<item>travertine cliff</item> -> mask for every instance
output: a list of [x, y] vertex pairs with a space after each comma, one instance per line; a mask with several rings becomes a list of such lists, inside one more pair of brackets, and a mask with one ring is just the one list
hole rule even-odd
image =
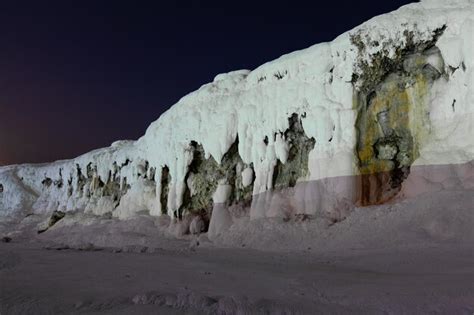
[[473, 160], [474, 154], [474, 58], [474, 3], [468, 0], [460, 1], [424, 1], [403, 7], [394, 12], [377, 17], [327, 43], [323, 43], [284, 56], [252, 71], [243, 70], [217, 76], [213, 82], [184, 97], [149, 127], [145, 135], [137, 141], [121, 141], [71, 160], [41, 165], [14, 165], [0, 168], [0, 217], [21, 216], [32, 212], [41, 213], [80, 211], [123, 218], [144, 212], [157, 216], [165, 214], [192, 225], [191, 230], [206, 230], [210, 223], [213, 236], [231, 225], [233, 218], [244, 215], [252, 218], [305, 216], [324, 216], [335, 222], [344, 219], [355, 205], [371, 205], [453, 187], [474, 188]]

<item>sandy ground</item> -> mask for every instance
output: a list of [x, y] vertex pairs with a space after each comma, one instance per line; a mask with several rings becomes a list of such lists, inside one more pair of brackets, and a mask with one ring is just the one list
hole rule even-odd
[[13, 239], [10, 243], [0, 241], [0, 314], [292, 314], [474, 314], [474, 196], [471, 191], [444, 191], [388, 205], [355, 209], [347, 219], [334, 225], [317, 219], [287, 221], [279, 219], [239, 220], [223, 235], [212, 244], [205, 235], [197, 236], [186, 235], [178, 239], [169, 233], [169, 220], [142, 215], [125, 221], [82, 214], [69, 214], [46, 232], [37, 235], [38, 229], [47, 217], [31, 215], [14, 224], [4, 221], [0, 222], [0, 237], [7, 235]]
[[200, 248], [189, 249], [188, 243], [183, 241], [182, 246], [173, 245], [174, 250], [157, 248], [151, 253], [118, 252], [112, 249], [86, 248], [82, 250], [57, 247], [45, 248], [43, 243], [0, 243], [0, 311], [1, 315], [12, 314], [199, 314], [206, 313], [239, 314], [318, 313], [345, 314], [474, 314], [474, 254], [471, 247], [453, 246], [437, 246], [421, 249], [353, 251], [321, 255], [305, 251], [289, 253], [273, 253], [246, 249]]

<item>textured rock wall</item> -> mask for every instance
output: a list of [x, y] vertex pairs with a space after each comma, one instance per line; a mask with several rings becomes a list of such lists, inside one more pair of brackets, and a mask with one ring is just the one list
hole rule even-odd
[[[433, 39], [427, 42], [411, 43], [409, 34], [407, 40], [410, 44], [404, 49], [400, 51], [394, 59], [385, 58], [374, 62], [372, 67], [366, 71], [374, 76], [366, 79], [361, 89], [356, 93], [355, 104], [358, 114], [356, 123], [357, 137], [356, 150], [361, 178], [358, 189], [360, 193], [360, 204], [365, 205], [381, 203], [391, 199], [399, 192], [403, 181], [407, 178], [412, 164], [419, 156], [419, 150], [430, 131], [430, 125], [428, 101], [428, 93], [434, 82], [444, 75], [444, 63], [439, 49], [435, 46], [437, 38], [442, 34], [443, 28], [434, 33]], [[378, 78], [379, 82], [375, 81], [374, 77]], [[386, 66], [380, 67], [384, 62]], [[364, 80], [364, 76], [358, 79]]]

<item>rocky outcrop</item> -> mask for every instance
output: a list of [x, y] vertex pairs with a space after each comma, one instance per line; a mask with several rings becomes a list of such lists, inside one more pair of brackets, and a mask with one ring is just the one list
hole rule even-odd
[[[361, 176], [359, 202], [363, 205], [368, 205], [386, 202], [398, 194], [404, 181], [410, 172], [410, 166], [420, 155], [419, 151], [430, 131], [429, 106], [427, 96], [435, 81], [445, 75], [444, 63], [440, 50], [435, 46], [438, 37], [444, 32], [444, 27], [433, 32], [433, 39], [426, 42], [414, 43], [412, 39], [413, 34], [406, 34], [407, 46], [403, 49], [397, 48], [396, 57], [392, 59], [385, 57], [375, 56], [371, 67], [363, 64], [364, 74], [370, 74], [370, 77], [360, 77], [363, 82], [360, 90], [356, 92], [355, 106], [358, 113], [356, 124], [357, 138], [356, 148]], [[379, 82], [373, 79], [378, 78]]]

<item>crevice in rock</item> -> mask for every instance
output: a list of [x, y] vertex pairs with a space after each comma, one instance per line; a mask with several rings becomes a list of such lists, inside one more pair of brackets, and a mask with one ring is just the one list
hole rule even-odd
[[301, 120], [298, 115], [294, 113], [288, 120], [289, 122], [289, 127], [283, 134], [285, 139], [289, 145], [289, 149], [287, 161], [283, 164], [280, 160], [278, 160], [273, 173], [273, 188], [277, 188], [294, 187], [298, 179], [307, 175], [309, 170], [308, 167], [308, 159], [310, 151], [314, 148], [316, 142], [314, 138], [309, 138], [304, 131]]
[[121, 164], [120, 168], [122, 168], [126, 166], [128, 166], [131, 161], [131, 160], [127, 158], [124, 163]]
[[94, 168], [92, 165], [92, 162], [91, 162], [87, 164], [86, 169], [86, 177], [88, 178], [92, 178], [93, 176], [95, 171], [97, 170], [95, 166]]
[[355, 126], [357, 135], [356, 153], [360, 174], [358, 203], [362, 205], [369, 205], [383, 203], [391, 199], [398, 194], [404, 181], [410, 172], [410, 166], [419, 155], [419, 146], [429, 129], [429, 120], [425, 97], [433, 83], [444, 75], [444, 70], [440, 70], [431, 64], [432, 60], [437, 60], [443, 65], [441, 53], [435, 45], [436, 41], [446, 28], [444, 27], [434, 31], [432, 39], [426, 42], [417, 43], [413, 42], [413, 34], [406, 33], [407, 43], [405, 47], [396, 49], [395, 57], [391, 59], [382, 54], [373, 56], [372, 65], [362, 63], [363, 72], [358, 78], [359, 88], [356, 93], [354, 101], [358, 113]]
[[63, 187], [63, 179], [61, 178], [57, 180], [56, 179], [53, 183], [55, 187], [56, 186], [59, 190], [60, 189]]
[[193, 215], [200, 215], [207, 227], [213, 207], [213, 195], [216, 190], [219, 183], [224, 183], [231, 186], [232, 190], [228, 200], [229, 204], [236, 203], [250, 204], [252, 196], [253, 186], [253, 182], [249, 185], [244, 187], [242, 180], [242, 172], [252, 165], [246, 165], [242, 160], [238, 152], [238, 136], [235, 141], [223, 157], [219, 165], [212, 156], [206, 159], [203, 146], [193, 141], [189, 144], [193, 149], [193, 160], [189, 166], [185, 181], [187, 185], [184, 195], [183, 204], [178, 215], [180, 218], [184, 210]]
[[73, 187], [72, 182], [73, 184], [73, 178], [71, 173], [70, 177], [67, 182], [68, 183], [67, 194], [68, 197], [71, 197], [73, 193]]
[[82, 171], [79, 164], [76, 164], [77, 182], [77, 188], [80, 193], [83, 193], [83, 189], [86, 184], [86, 178], [82, 173]]
[[169, 185], [171, 181], [171, 177], [168, 166], [165, 165], [162, 169], [161, 178], [161, 190], [160, 194], [161, 210], [162, 214], [166, 214], [167, 212], [167, 205], [169, 190]]
[[50, 187], [53, 183], [52, 179], [48, 177], [44, 177], [46, 178], [41, 181], [42, 185], [46, 187]]
[[112, 200], [114, 205], [114, 208], [117, 208], [123, 195], [125, 194], [127, 190], [123, 189], [119, 189], [121, 188], [120, 182], [120, 178], [117, 178], [114, 174], [113, 176], [112, 171], [109, 171], [107, 180], [105, 184], [104, 185], [101, 180], [100, 182], [103, 184], [102, 188], [101, 196], [107, 196], [111, 197]]
[[284, 72], [276, 71], [278, 72], [274, 73], [274, 77], [278, 79], [279, 80], [283, 79], [288, 73], [288, 72], [286, 69]]
[[[73, 178], [72, 173], [67, 181], [67, 194], [70, 198], [74, 193], [79, 197], [85, 197], [89, 199], [106, 197], [110, 197], [113, 203], [113, 207], [116, 208], [119, 206], [121, 198], [126, 194], [131, 187], [127, 182], [127, 178], [125, 177], [121, 178], [120, 173], [121, 169], [130, 163], [130, 159], [125, 162], [120, 167], [115, 160], [112, 165], [112, 169], [108, 171], [106, 178], [101, 178], [98, 174], [97, 165], [95, 165], [91, 162], [86, 165], [85, 176], [79, 164], [76, 164], [76, 192], [74, 192]], [[61, 176], [60, 180], [54, 181], [55, 185], [60, 189], [63, 185], [63, 180]]]
[[[56, 188], [60, 189], [64, 186], [63, 185], [62, 168], [59, 168], [59, 178], [52, 181], [52, 183]], [[49, 187], [51, 184], [51, 183], [47, 186]], [[43, 184], [44, 186], [44, 183]]]
[[47, 226], [45, 226], [45, 228], [38, 230], [37, 233], [40, 234], [46, 231], [53, 226], [59, 221], [64, 218], [66, 214], [64, 212], [60, 211], [54, 211], [51, 216], [48, 222]]
[[144, 161], [144, 164], [142, 164], [138, 165], [137, 177], [139, 178], [141, 177], [145, 179], [147, 179], [148, 175], [149, 166], [149, 162], [148, 161]]
[[154, 167], [150, 167], [149, 171], [148, 178], [150, 181], [155, 182], [156, 168]]

